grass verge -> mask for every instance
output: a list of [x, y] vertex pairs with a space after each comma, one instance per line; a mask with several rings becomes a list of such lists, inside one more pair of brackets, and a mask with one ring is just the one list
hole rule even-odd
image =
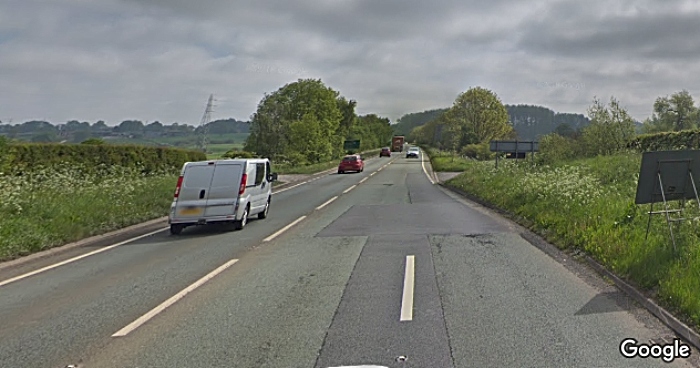
[[435, 172], [462, 172], [466, 170], [470, 167], [470, 163], [474, 160], [465, 158], [450, 152], [440, 151], [434, 148], [426, 147], [421, 147], [428, 156], [432, 167]]
[[[672, 246], [665, 220], [660, 216], [653, 218], [649, 238], [645, 241], [648, 206], [639, 206], [634, 203], [641, 155], [626, 154], [558, 163], [554, 165], [534, 165], [530, 162], [502, 160], [497, 170], [493, 161], [476, 161], [458, 158], [452, 161], [444, 157], [435, 157], [433, 165], [436, 171], [449, 171], [457, 167], [466, 172], [447, 181], [446, 185], [460, 189], [513, 215], [513, 219], [533, 230], [561, 249], [584, 251], [614, 273], [624, 278], [696, 328], [700, 325], [700, 235], [696, 221], [681, 222], [674, 231], [679, 245], [675, 252]], [[697, 206], [693, 209], [686, 206], [688, 212], [685, 217], [698, 216]]]
[[144, 176], [138, 168], [104, 167], [97, 170], [93, 168], [81, 168], [70, 165], [58, 165], [49, 169], [41, 169], [24, 176], [0, 176], [0, 262], [57, 246], [167, 215], [178, 175], [170, 170], [163, 170]]

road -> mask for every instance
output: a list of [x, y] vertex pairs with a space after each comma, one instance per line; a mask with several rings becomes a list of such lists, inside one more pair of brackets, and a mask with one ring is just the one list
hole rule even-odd
[[163, 231], [27, 277], [21, 275], [67, 258], [98, 249], [87, 247], [57, 259], [39, 261], [0, 271], [0, 367], [160, 367], [346, 367], [350, 366], [407, 367], [689, 367], [698, 354], [666, 364], [657, 359], [624, 358], [618, 350], [622, 340], [629, 337], [645, 343], [673, 337], [667, 329], [591, 272], [557, 262], [523, 239], [520, 228], [430, 182], [419, 159], [395, 157], [369, 160], [363, 173], [338, 175], [333, 173], [274, 194], [268, 219], [251, 221], [240, 233], [221, 227], [188, 228], [178, 237]]

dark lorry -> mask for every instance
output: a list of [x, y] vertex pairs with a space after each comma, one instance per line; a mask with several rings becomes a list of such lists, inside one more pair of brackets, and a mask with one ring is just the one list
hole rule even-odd
[[403, 150], [404, 145], [405, 141], [405, 137], [403, 136], [395, 136], [392, 138], [391, 151], [394, 152], [402, 152]]

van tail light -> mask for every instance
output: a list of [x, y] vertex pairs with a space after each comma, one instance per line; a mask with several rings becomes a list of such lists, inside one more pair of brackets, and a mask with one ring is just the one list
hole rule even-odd
[[174, 198], [178, 198], [182, 184], [183, 180], [183, 176], [179, 176], [174, 194]]
[[242, 195], [245, 191], [245, 190], [247, 183], [247, 174], [243, 174], [242, 177], [239, 189], [239, 195]]

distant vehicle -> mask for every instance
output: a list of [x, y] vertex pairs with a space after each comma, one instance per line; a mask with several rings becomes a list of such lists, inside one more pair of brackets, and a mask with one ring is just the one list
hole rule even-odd
[[277, 173], [271, 173], [271, 166], [268, 159], [230, 159], [226, 160], [202, 161], [185, 163], [178, 179], [169, 216], [170, 232], [174, 235], [180, 234], [185, 227], [197, 225], [226, 222], [232, 223], [237, 231], [243, 229], [248, 222], [249, 216], [257, 214], [259, 219], [263, 219], [267, 217], [271, 201], [272, 183], [277, 180]]
[[405, 141], [405, 137], [403, 136], [394, 136], [392, 139], [391, 151], [394, 152], [402, 152], [403, 150], [404, 145]]
[[379, 156], [381, 157], [385, 156], [387, 157], [391, 157], [391, 151], [389, 147], [385, 147], [381, 149]]
[[342, 174], [346, 172], [363, 172], [364, 168], [364, 159], [359, 155], [348, 155], [343, 158], [338, 167], [338, 174]]
[[420, 149], [417, 147], [410, 147], [407, 152], [406, 154], [406, 158], [413, 158], [411, 157], [419, 158], [420, 154]]

